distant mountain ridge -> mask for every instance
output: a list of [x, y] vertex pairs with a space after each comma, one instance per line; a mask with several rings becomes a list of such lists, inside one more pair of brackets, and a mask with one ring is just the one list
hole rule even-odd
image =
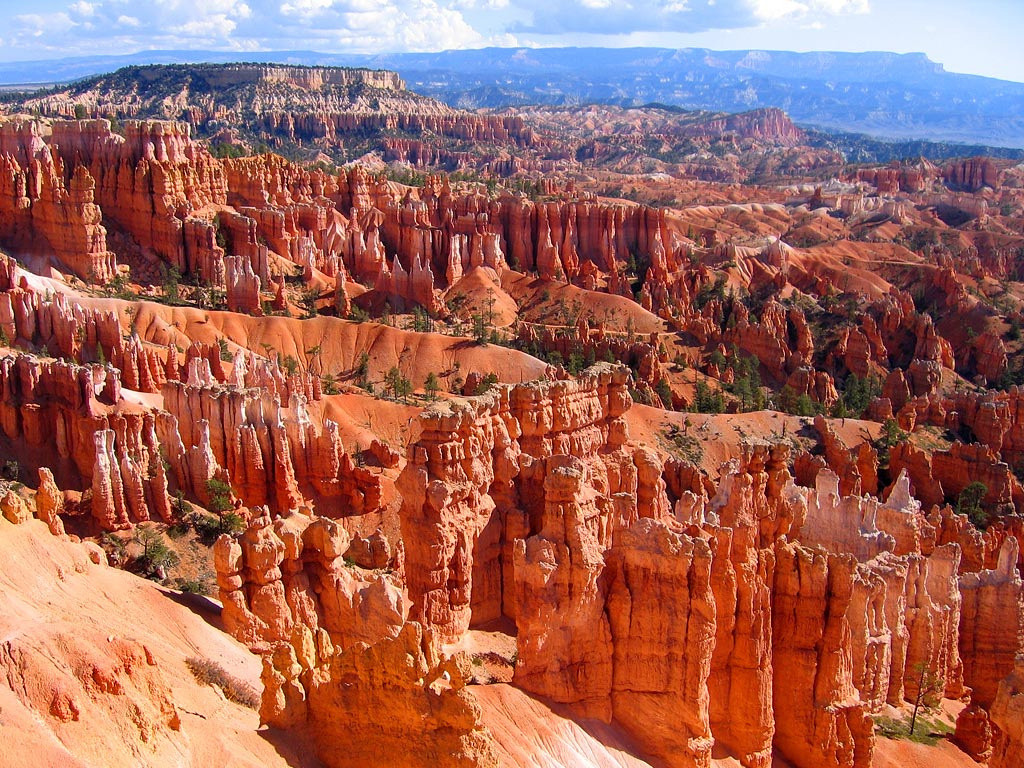
[[[949, 72], [922, 54], [744, 51], [713, 51], [706, 49], [490, 48], [433, 53], [367, 54], [337, 54], [293, 51], [244, 54], [254, 62], [382, 68], [397, 71], [414, 91], [462, 108], [496, 108], [528, 104], [568, 105], [596, 101], [630, 106], [655, 102], [692, 109], [737, 112], [770, 107], [782, 108], [799, 124], [896, 139], [914, 139], [1024, 148], [1024, 84]], [[237, 60], [238, 52], [149, 51], [117, 57], [86, 57], [49, 61], [0, 64], [0, 84], [61, 82], [132, 64]]]

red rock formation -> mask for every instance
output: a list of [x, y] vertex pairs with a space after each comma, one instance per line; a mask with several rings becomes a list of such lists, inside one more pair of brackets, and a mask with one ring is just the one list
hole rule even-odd
[[0, 314], [0, 326], [10, 340], [23, 345], [34, 345], [52, 350], [54, 354], [84, 363], [98, 361], [101, 357], [121, 371], [121, 380], [127, 388], [147, 392], [156, 392], [165, 375], [165, 356], [151, 347], [144, 346], [136, 335], [123, 336], [117, 313], [81, 306], [62, 293], [46, 296], [28, 287], [23, 272], [7, 257], [0, 255]]
[[65, 532], [64, 525], [61, 516], [64, 512], [64, 496], [56, 484], [52, 473], [47, 467], [39, 468], [39, 483], [36, 494], [36, 516], [45, 522], [53, 535], [62, 536]]
[[836, 433], [823, 416], [817, 415], [814, 421], [814, 425], [822, 439], [825, 464], [840, 477], [839, 493], [844, 496], [866, 493], [874, 495], [878, 493], [877, 464], [877, 453], [868, 442], [860, 443], [855, 451], [846, 448]]
[[225, 272], [226, 298], [229, 311], [258, 315], [262, 315], [262, 308], [260, 296], [261, 281], [253, 270], [249, 261], [240, 256], [230, 256], [225, 258]]
[[744, 525], [738, 521], [736, 527], [713, 530], [713, 557], [711, 583], [715, 596], [716, 618], [716, 634], [708, 684], [710, 724], [715, 741], [739, 756], [743, 765], [752, 768], [770, 765], [772, 740], [775, 729], [772, 695], [773, 684], [771, 610], [771, 594], [775, 561], [772, 548], [756, 548], [757, 530], [750, 520]]
[[20, 525], [32, 519], [32, 515], [29, 507], [25, 500], [13, 489], [7, 488], [0, 497], [0, 514], [9, 522], [16, 525]]
[[[505, 540], [491, 555], [508, 564], [512, 537], [502, 536], [503, 529], [518, 530], [527, 523], [519, 514], [507, 522], [504, 518], [515, 504], [517, 492], [535, 497], [539, 489], [522, 487], [535, 475], [543, 476], [545, 458], [556, 454], [593, 455], [604, 448], [621, 444], [624, 428], [620, 418], [630, 402], [625, 391], [626, 373], [605, 366], [578, 380], [500, 388], [464, 406], [447, 405], [423, 414], [423, 434], [397, 484], [403, 497], [402, 522], [414, 618], [421, 618], [447, 638], [460, 635], [479, 612], [484, 620], [500, 616], [505, 603], [500, 589], [472, 583], [472, 574], [484, 565], [477, 562], [479, 538]], [[636, 489], [636, 468], [617, 482]], [[493, 574], [503, 566], [487, 562], [487, 569]], [[538, 463], [519, 457], [525, 452]]]
[[479, 725], [480, 709], [464, 687], [469, 665], [465, 658], [441, 658], [433, 638], [416, 623], [406, 623], [406, 603], [392, 579], [348, 566], [344, 559], [350, 536], [334, 521], [295, 514], [271, 524], [269, 517], [257, 517], [239, 541], [222, 535], [214, 549], [227, 630], [264, 656], [262, 721], [278, 727], [303, 727], [309, 733], [319, 758], [328, 766], [383, 765], [416, 766], [427, 755], [458, 766], [496, 766], [490, 737]]
[[80, 367], [58, 361], [41, 362], [28, 355], [0, 359], [0, 389], [3, 393], [3, 431], [7, 438], [24, 444], [27, 449], [22, 457], [33, 457], [28, 466], [74, 467], [79, 483], [89, 483], [94, 491], [92, 511], [102, 527], [109, 529], [128, 526], [129, 522], [149, 520], [152, 514], [165, 521], [171, 518], [167, 481], [156, 435], [154, 414], [150, 413], [108, 413], [107, 403], [118, 401], [119, 383], [116, 371], [109, 368]]
[[1024, 760], [1024, 660], [1018, 657], [1012, 672], [1000, 682], [996, 698], [991, 707], [991, 721], [996, 732], [992, 755], [989, 762], [990, 768], [1011, 768], [1022, 764]]
[[955, 499], [970, 482], [978, 481], [984, 484], [988, 490], [983, 501], [990, 505], [1024, 505], [1024, 489], [1005, 463], [999, 462], [996, 456], [987, 447], [977, 444], [964, 445], [957, 442], [947, 451], [935, 452], [932, 456], [932, 471], [947, 498]]
[[964, 708], [957, 717], [954, 738], [955, 743], [974, 760], [979, 763], [986, 763], [993, 756], [993, 731], [988, 713], [978, 705], [973, 704]]
[[998, 188], [1001, 175], [998, 169], [989, 158], [978, 157], [964, 160], [951, 164], [943, 170], [943, 178], [950, 187], [972, 191], [976, 191], [984, 187]]
[[344, 514], [370, 512], [380, 504], [380, 478], [368, 469], [355, 466], [352, 457], [343, 449], [336, 424], [329, 419], [314, 421], [309, 414], [310, 403], [320, 396], [316, 377], [303, 373], [286, 379], [276, 365], [246, 367], [235, 363], [235, 376], [243, 376], [246, 389], [219, 386], [210, 377], [197, 375], [189, 384], [171, 380], [163, 386], [164, 407], [174, 419], [161, 423], [160, 436], [180, 487], [201, 499], [207, 499], [206, 482], [213, 477], [224, 475], [246, 507], [268, 505], [281, 512], [298, 509], [304, 494], [343, 501]]
[[[606, 561], [609, 574], [606, 608], [613, 652], [611, 658], [611, 715], [637, 740], [643, 750], [672, 766], [708, 765], [713, 739], [710, 726], [708, 680], [716, 631], [716, 607], [711, 585], [711, 552], [706, 542], [673, 532], [666, 524], [646, 517], [617, 532]], [[744, 725], [737, 723], [737, 733], [742, 734]], [[671, 605], [669, 617], [663, 612]]]
[[1009, 538], [1003, 543], [996, 569], [964, 574], [960, 577], [960, 588], [963, 598], [960, 632], [960, 652], [964, 666], [964, 683], [972, 689], [972, 702], [989, 708], [996, 697], [1000, 681], [1014, 671], [1014, 659], [1024, 644], [1024, 598], [1021, 578], [1016, 568], [1018, 549], [1017, 539]]
[[25, 123], [15, 120], [0, 122], [0, 144], [5, 147], [0, 163], [0, 212], [0, 238], [20, 250], [50, 250], [59, 268], [66, 268], [81, 278], [102, 284], [112, 280], [117, 270], [115, 255], [107, 249], [106, 230], [101, 224], [102, 212], [95, 202], [95, 180], [84, 166], [65, 165], [41, 140], [38, 122]]
[[786, 758], [801, 766], [833, 765], [854, 768], [870, 766], [874, 746], [873, 723], [858, 698], [852, 677], [852, 654], [849, 623], [846, 616], [853, 590], [852, 558], [806, 549], [797, 544], [780, 544], [776, 549], [776, 563], [773, 596], [773, 640], [774, 704], [776, 715], [775, 744]]
[[223, 285], [223, 275], [209, 274], [215, 262], [204, 261], [203, 249], [213, 258], [215, 242], [190, 239], [186, 223], [193, 212], [205, 206], [226, 204], [226, 186], [222, 167], [207, 151], [191, 141], [188, 127], [182, 124], [156, 121], [124, 121], [124, 137], [111, 132], [108, 120], [54, 122], [52, 130], [51, 144], [66, 167], [84, 166], [95, 181], [95, 198], [105, 215], [130, 234], [144, 247], [150, 249], [184, 273], [203, 264], [208, 265], [203, 277], [217, 285]]

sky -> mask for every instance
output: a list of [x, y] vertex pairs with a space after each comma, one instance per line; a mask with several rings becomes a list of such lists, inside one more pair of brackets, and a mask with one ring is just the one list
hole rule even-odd
[[521, 47], [570, 45], [688, 47], [731, 49], [923, 52], [950, 71], [1024, 81], [1024, 0], [609, 0], [144, 0], [0, 0], [7, 21], [0, 26], [0, 61], [59, 58], [76, 55], [121, 54], [144, 50], [190, 49], [239, 51], [308, 50], [335, 53], [425, 51], [492, 46]]

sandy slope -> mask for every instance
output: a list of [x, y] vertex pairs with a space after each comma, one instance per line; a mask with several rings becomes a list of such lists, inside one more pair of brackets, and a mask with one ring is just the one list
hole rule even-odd
[[276, 742], [260, 731], [257, 712], [227, 701], [216, 688], [197, 683], [184, 661], [195, 656], [214, 660], [232, 675], [259, 689], [260, 660], [216, 627], [216, 604], [203, 598], [193, 599], [206, 609], [191, 609], [182, 604], [186, 599], [132, 575], [90, 562], [85, 546], [52, 537], [43, 524], [35, 520], [17, 527], [0, 519], [0, 605], [0, 721], [0, 764], [7, 766], [204, 766], [227, 765], [245, 768], [317, 765], [298, 758], [287, 742]]
[[[358, 324], [336, 318], [322, 316], [308, 320], [280, 317], [259, 318], [223, 312], [212, 312], [140, 302], [133, 325], [144, 340], [158, 344], [174, 343], [184, 348], [194, 339], [212, 344], [222, 337], [228, 338], [230, 350], [240, 346], [262, 355], [277, 351], [283, 357], [294, 356], [304, 368], [316, 366], [325, 374], [347, 373], [356, 366], [359, 356], [365, 351], [369, 357], [370, 380], [379, 384], [392, 366], [396, 366], [418, 388], [430, 371], [440, 375], [452, 371], [457, 362], [463, 377], [470, 371], [498, 373], [500, 380], [514, 383], [535, 379], [543, 374], [545, 363], [521, 352], [494, 345], [478, 345], [471, 339], [434, 333], [416, 333], [373, 322]], [[108, 301], [111, 306], [118, 306], [124, 303]]]
[[474, 686], [473, 691], [483, 710], [483, 720], [495, 738], [502, 764], [521, 766], [525, 768], [647, 768], [650, 764], [630, 755], [628, 741], [611, 727], [598, 722], [587, 722], [587, 730], [576, 722], [558, 714], [546, 704], [509, 685]]

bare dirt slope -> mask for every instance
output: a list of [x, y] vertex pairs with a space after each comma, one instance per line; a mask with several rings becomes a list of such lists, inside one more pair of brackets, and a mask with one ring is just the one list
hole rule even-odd
[[4, 765], [95, 766], [105, 768], [146, 765], [270, 767], [318, 765], [309, 758], [301, 759], [287, 744], [259, 729], [258, 713], [226, 699], [217, 688], [196, 681], [185, 660], [197, 657], [217, 662], [228, 674], [259, 691], [260, 660], [217, 627], [216, 603], [196, 596], [180, 596], [128, 573], [91, 562], [87, 546], [51, 536], [43, 523], [34, 520], [17, 526], [0, 519], [0, 534], [4, 555], [0, 578], [3, 608], [0, 612], [0, 672], [9, 685], [0, 687], [0, 761]]

